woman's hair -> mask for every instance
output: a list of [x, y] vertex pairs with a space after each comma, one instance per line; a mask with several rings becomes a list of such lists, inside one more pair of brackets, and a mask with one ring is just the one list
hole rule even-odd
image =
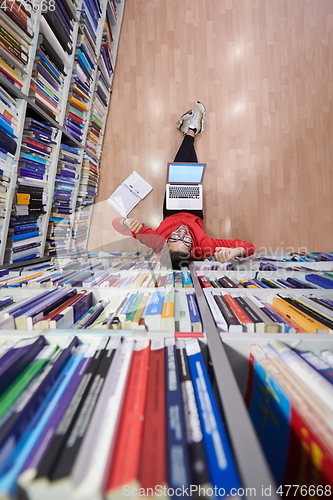
[[191, 260], [190, 256], [190, 252], [183, 252], [173, 251], [169, 250], [168, 245], [165, 245], [162, 251], [161, 256], [161, 264], [167, 268], [171, 268], [175, 270], [180, 270], [184, 267], [189, 267]]
[[170, 257], [171, 261], [172, 269], [176, 270], [180, 270], [185, 267], [189, 268], [190, 261], [189, 254], [187, 253], [180, 252], [174, 251], [170, 251]]

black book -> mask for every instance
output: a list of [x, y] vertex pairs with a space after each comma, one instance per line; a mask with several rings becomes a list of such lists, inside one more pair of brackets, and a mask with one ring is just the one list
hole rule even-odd
[[225, 288], [238, 288], [231, 282], [230, 281], [226, 276], [224, 276], [217, 279], [218, 284], [219, 282], [220, 287]]
[[186, 433], [191, 467], [193, 479], [193, 483], [199, 486], [206, 488], [210, 483], [207, 461], [204, 446], [203, 437], [192, 381], [189, 368], [186, 350], [184, 341], [177, 341], [177, 360], [179, 369], [179, 373], [184, 409]]
[[243, 297], [236, 296], [233, 297], [239, 305], [243, 310], [249, 317], [254, 323], [261, 322], [262, 322], [262, 319], [261, 319], [244, 299]]
[[50, 477], [52, 471], [56, 464], [66, 440], [74, 416], [80, 404], [82, 398], [87, 388], [90, 387], [92, 380], [101, 362], [106, 351], [104, 347], [103, 349], [97, 349], [93, 358], [91, 358], [87, 368], [68, 407], [59, 423], [55, 433], [38, 467], [35, 479], [46, 477]]
[[75, 414], [74, 419], [69, 432], [66, 437], [66, 441], [55, 467], [50, 477], [53, 482], [69, 477], [71, 473], [88, 427], [94, 410], [102, 389], [116, 351], [117, 341], [119, 344], [119, 339], [111, 338], [106, 348], [100, 363], [94, 375], [91, 379], [89, 385], [84, 393], [79, 406]]
[[291, 298], [285, 297], [286, 296], [281, 296], [281, 298], [290, 304], [306, 314], [315, 320], [321, 323], [330, 329], [333, 330], [333, 321], [330, 320], [324, 316], [323, 316], [319, 313]]
[[63, 28], [54, 12], [47, 10], [47, 12], [43, 14], [62, 47], [68, 54], [72, 54], [73, 49], [73, 45], [64, 29]]
[[13, 138], [9, 137], [6, 133], [1, 130], [0, 131], [0, 148], [5, 151], [9, 152], [10, 154], [15, 155], [17, 147], [17, 143]]
[[43, 34], [39, 34], [38, 43], [40, 46], [53, 62], [61, 73], [63, 73], [66, 77], [65, 67], [63, 62], [56, 52], [53, 48], [49, 41], [47, 40]]
[[234, 312], [232, 311], [222, 295], [217, 295], [213, 295], [215, 301], [217, 304], [225, 320], [228, 325], [228, 331], [231, 332], [239, 333], [243, 332], [243, 326], [236, 316]]

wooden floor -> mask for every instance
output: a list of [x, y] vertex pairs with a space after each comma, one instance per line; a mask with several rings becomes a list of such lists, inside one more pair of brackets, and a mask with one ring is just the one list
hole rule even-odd
[[195, 100], [201, 100], [207, 108], [206, 130], [195, 139], [199, 161], [208, 163], [204, 184], [206, 225], [207, 234], [212, 237], [239, 238], [253, 242], [259, 250], [288, 251], [299, 249], [333, 251], [333, 0], [127, 0], [125, 9], [102, 159], [100, 191], [92, 220], [89, 248], [119, 249], [119, 235], [112, 230], [111, 221], [117, 214], [105, 201], [115, 188], [135, 169], [153, 186], [153, 191], [136, 208], [131, 215], [143, 221], [146, 226], [155, 228], [161, 222], [166, 163], [173, 159], [183, 137], [174, 125], [181, 114], [192, 107]]

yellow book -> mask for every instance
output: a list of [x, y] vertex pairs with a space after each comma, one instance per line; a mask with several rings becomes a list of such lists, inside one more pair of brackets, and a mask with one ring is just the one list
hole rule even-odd
[[16, 193], [17, 200], [16, 203], [20, 205], [29, 205], [30, 201], [30, 194], [24, 193]]
[[10, 66], [2, 59], [0, 59], [0, 66], [2, 67], [9, 73], [16, 78], [21, 79], [22, 79], [22, 75], [19, 71], [15, 70]]
[[166, 292], [162, 310], [161, 319], [161, 331], [175, 332], [175, 293], [174, 289], [171, 289]]
[[74, 106], [81, 110], [86, 111], [88, 111], [88, 106], [84, 103], [79, 100], [73, 96], [71, 96], [70, 99], [70, 103]]
[[274, 309], [284, 317], [287, 321], [291, 320], [291, 323], [296, 323], [301, 328], [296, 332], [309, 333], [329, 333], [329, 328], [309, 316], [296, 308], [282, 299], [278, 297], [274, 297], [272, 302]]
[[7, 285], [12, 285], [21, 283], [38, 277], [43, 275], [44, 273], [42, 272], [40, 272], [32, 275], [19, 278], [15, 278], [7, 282]]

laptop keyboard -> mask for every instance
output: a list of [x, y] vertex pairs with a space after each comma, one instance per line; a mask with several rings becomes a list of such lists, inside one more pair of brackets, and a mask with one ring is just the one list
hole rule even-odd
[[169, 198], [184, 198], [199, 199], [200, 195], [200, 193], [199, 186], [169, 186]]

